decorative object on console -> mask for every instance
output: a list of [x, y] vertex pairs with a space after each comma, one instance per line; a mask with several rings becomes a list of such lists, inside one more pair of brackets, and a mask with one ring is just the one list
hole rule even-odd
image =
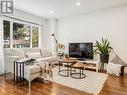
[[102, 64], [101, 65], [101, 70], [104, 70], [104, 63], [108, 63], [109, 58], [109, 54], [113, 48], [111, 47], [110, 46], [110, 41], [109, 43], [108, 39], [105, 39], [103, 37], [101, 42], [96, 41], [96, 43], [94, 47], [96, 47], [96, 49], [94, 51], [95, 54], [100, 54], [100, 60]]
[[65, 58], [69, 59], [69, 55], [70, 54], [66, 53], [64, 54]]
[[58, 48], [60, 49], [64, 49], [65, 47], [65, 45], [63, 44], [58, 44]]
[[58, 52], [62, 52], [63, 54], [65, 47], [65, 45], [60, 43], [58, 45]]
[[58, 56], [60, 56], [60, 59], [64, 54], [65, 45], [64, 44], [60, 44], [59, 42], [58, 47]]

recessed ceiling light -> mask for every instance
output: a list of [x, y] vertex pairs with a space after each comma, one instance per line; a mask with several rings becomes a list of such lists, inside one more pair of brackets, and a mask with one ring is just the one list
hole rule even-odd
[[76, 2], [76, 5], [79, 6], [82, 4], [80, 2]]
[[52, 14], [55, 12], [52, 10], [49, 11], [51, 15]]

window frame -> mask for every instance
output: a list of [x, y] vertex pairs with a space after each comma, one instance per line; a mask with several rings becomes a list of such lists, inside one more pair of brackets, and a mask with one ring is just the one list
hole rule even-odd
[[[11, 23], [9, 20], [2, 20], [2, 25], [3, 23], [2, 27], [2, 31], [4, 31], [4, 22], [5, 21], [9, 22], [9, 25], [10, 23], [9, 27], [9, 29], [10, 31], [11, 30], [10, 26], [11, 27], [10, 24], [11, 26], [10, 22]], [[9, 34], [9, 40], [10, 38], [9, 43], [9, 49], [11, 46], [11, 35], [10, 37], [11, 34], [10, 34], [11, 32], [9, 31], [10, 33], [9, 32], [10, 36]], [[3, 49], [4, 47], [4, 40], [5, 42], [4, 36], [4, 32], [3, 32], [2, 36], [3, 40]]]
[[[2, 24], [4, 21], [9, 21], [10, 23], [10, 48], [14, 48], [13, 46], [13, 23], [17, 23], [27, 25], [31, 26], [30, 27], [30, 47], [23, 47], [26, 48], [39, 48], [40, 46], [40, 30], [41, 26], [39, 25], [34, 24], [21, 21], [17, 20], [4, 17], [2, 20]], [[38, 27], [38, 47], [32, 47], [32, 27]], [[2, 38], [5, 36], [3, 35], [2, 34], [3, 37]], [[15, 49], [19, 49], [17, 48], [15, 48]], [[4, 47], [4, 42], [3, 45]], [[2, 31], [4, 32], [4, 30]], [[2, 28], [3, 28], [3, 27], [2, 26]], [[3, 34], [4, 34], [5, 33], [3, 33]], [[4, 41], [4, 40], [3, 39], [3, 41]]]

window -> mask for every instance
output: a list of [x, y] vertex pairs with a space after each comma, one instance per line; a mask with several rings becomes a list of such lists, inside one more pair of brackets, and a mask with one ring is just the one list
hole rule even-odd
[[10, 21], [8, 21], [4, 20], [3, 23], [3, 33], [4, 39], [3, 37], [4, 41], [4, 48], [10, 48]]
[[30, 26], [28, 25], [21, 24], [17, 23], [13, 23], [13, 47], [15, 48], [19, 48], [30, 47]]
[[5, 20], [3, 20], [3, 30], [4, 34], [3, 32], [4, 42], [4, 48], [25, 48], [34, 47], [38, 47], [39, 45], [39, 27], [34, 25], [28, 24], [24, 24], [17, 22], [13, 22]]
[[32, 27], [32, 47], [38, 47], [38, 39], [39, 41], [38, 36], [38, 31], [39, 31], [38, 27]]

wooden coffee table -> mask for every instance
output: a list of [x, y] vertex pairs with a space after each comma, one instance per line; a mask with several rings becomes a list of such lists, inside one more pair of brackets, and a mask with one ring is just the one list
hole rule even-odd
[[[70, 73], [69, 75], [70, 72], [70, 69], [71, 65], [75, 64], [77, 61], [78, 60], [73, 59], [69, 59], [63, 58], [65, 59], [60, 59], [59, 62], [59, 69], [58, 73], [60, 76], [69, 77]], [[63, 66], [67, 68], [63, 70], [64, 69], [61, 69], [61, 66]], [[65, 72], [66, 72], [65, 74], [61, 74]]]
[[[82, 63], [76, 63], [72, 65], [71, 64], [70, 72], [70, 76], [77, 79], [82, 79], [86, 77], [86, 76], [83, 71], [84, 71], [84, 70], [86, 67], [86, 65]], [[74, 72], [72, 69], [72, 68], [76, 69]]]

